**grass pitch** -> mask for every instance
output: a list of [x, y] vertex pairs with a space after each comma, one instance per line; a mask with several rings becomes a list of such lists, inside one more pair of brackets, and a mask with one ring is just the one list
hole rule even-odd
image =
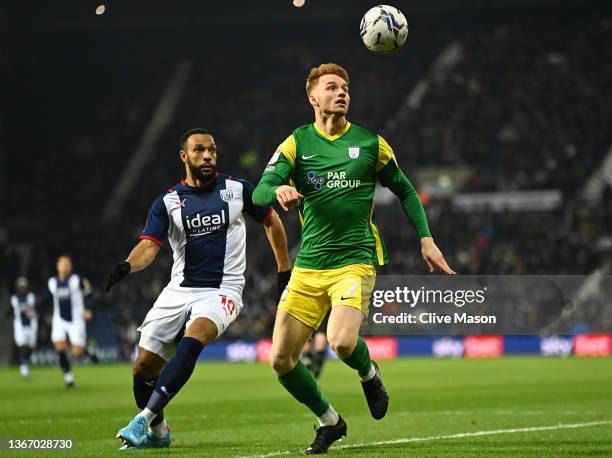
[[[390, 409], [385, 419], [377, 422], [370, 417], [357, 377], [340, 362], [330, 362], [324, 369], [321, 381], [322, 390], [348, 423], [348, 437], [330, 450], [332, 456], [378, 456], [383, 457], [428, 456], [612, 456], [612, 360], [608, 358], [575, 358], [507, 357], [489, 360], [405, 359], [381, 362], [382, 373], [391, 398]], [[171, 449], [128, 452], [136, 455], [229, 457], [261, 455], [297, 456], [314, 438], [314, 418], [282, 388], [269, 368], [260, 364], [204, 363], [198, 365], [192, 378], [165, 411], [175, 438]], [[5, 445], [8, 438], [72, 438], [76, 446], [72, 452], [12, 452], [24, 456], [125, 456], [125, 452], [115, 452], [120, 445], [114, 435], [136, 412], [131, 393], [131, 368], [127, 365], [75, 367], [76, 390], [65, 389], [59, 368], [33, 368], [30, 381], [22, 381], [16, 369], [0, 369], [0, 435]]]

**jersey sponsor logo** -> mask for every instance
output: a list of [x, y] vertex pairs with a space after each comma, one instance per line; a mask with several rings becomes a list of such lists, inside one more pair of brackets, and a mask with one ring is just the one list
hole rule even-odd
[[327, 172], [326, 188], [358, 188], [361, 184], [361, 180], [352, 180], [347, 178], [345, 170], [338, 172]]
[[63, 299], [70, 297], [71, 293], [70, 288], [68, 287], [59, 287], [57, 290], [57, 294], [58, 298]]
[[315, 189], [319, 190], [324, 186], [330, 189], [341, 188], [358, 188], [361, 184], [361, 180], [357, 180], [347, 179], [345, 171], [335, 172], [328, 172], [326, 178], [317, 176], [316, 172], [312, 172], [312, 171], [307, 173], [307, 183], [314, 185]]
[[307, 160], [312, 158], [318, 155], [316, 154], [308, 156], [305, 155], [302, 155], [302, 160]]
[[202, 215], [198, 213], [194, 215], [190, 215], [186, 217], [186, 224], [189, 235], [202, 235], [221, 230], [226, 224], [226, 217], [225, 210], [221, 210], [221, 212], [219, 213], [208, 215]]
[[226, 189], [224, 190], [220, 190], [220, 195], [221, 199], [225, 202], [229, 202], [234, 199], [234, 194], [232, 189]]
[[325, 181], [324, 178], [316, 176], [316, 172], [308, 172], [307, 177], [307, 182], [308, 184], [312, 184], [315, 188], [316, 190], [320, 190], [323, 185]]
[[360, 156], [360, 148], [358, 147], [349, 147], [348, 150], [348, 155], [349, 159], [355, 160], [359, 158]]

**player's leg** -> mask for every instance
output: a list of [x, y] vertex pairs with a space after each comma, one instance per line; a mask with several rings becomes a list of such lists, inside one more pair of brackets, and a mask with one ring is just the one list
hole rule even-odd
[[[133, 367], [133, 393], [138, 409], [144, 410], [154, 392], [159, 376], [167, 363], [175, 355], [177, 338], [187, 320], [188, 314], [187, 302], [191, 291], [184, 288], [167, 286], [162, 292], [138, 329], [141, 332], [138, 355]], [[116, 436], [125, 444], [123, 448], [156, 448], [169, 446], [171, 442], [170, 431], [163, 411], [159, 411], [142, 438], [143, 431], [137, 432], [133, 438], [128, 426], [120, 430]], [[128, 435], [127, 439], [122, 435]]]
[[300, 359], [304, 365], [309, 371], [313, 372], [313, 338], [308, 338], [305, 343], [301, 354]]
[[327, 356], [327, 348], [328, 344], [326, 334], [324, 331], [316, 331], [313, 342], [312, 361], [312, 371], [315, 378], [318, 379], [320, 375]]
[[302, 363], [299, 358], [304, 343], [312, 332], [312, 328], [306, 325], [283, 310], [278, 309], [273, 334], [273, 342], [270, 355], [270, 364], [278, 376], [279, 382], [295, 399], [307, 406], [316, 417], [320, 425], [314, 442], [305, 450], [305, 454], [316, 454], [325, 453], [331, 444], [346, 435], [347, 427], [344, 421], [321, 393], [315, 379], [312, 374]]
[[67, 354], [68, 346], [67, 340], [59, 340], [54, 342], [54, 348], [58, 356], [58, 360], [59, 366], [62, 371], [66, 385], [68, 388], [74, 387], [74, 376], [71, 370], [71, 364], [69, 358]]
[[152, 394], [142, 414], [150, 425], [155, 418], [186, 383], [193, 373], [199, 356], [205, 346], [216, 338], [218, 334], [217, 324], [205, 317], [198, 317], [190, 324], [178, 345], [174, 356], [163, 369], [160, 374]]
[[59, 366], [64, 376], [64, 380], [68, 388], [74, 387], [74, 377], [71, 370], [71, 365], [67, 354], [68, 344], [67, 337], [68, 331], [68, 327], [65, 321], [59, 318], [54, 318], [52, 324], [51, 339], [58, 357]]
[[185, 384], [192, 374], [201, 351], [206, 345], [215, 339], [235, 320], [242, 307], [240, 295], [232, 296], [227, 292], [191, 292], [192, 302], [186, 305], [192, 312], [184, 335], [177, 346], [175, 355], [164, 368], [159, 376], [153, 392], [146, 406], [141, 413], [134, 418], [127, 427], [119, 431], [118, 435], [126, 444], [136, 447], [148, 446], [149, 437], [145, 433], [146, 427], [152, 423], [156, 417]]
[[327, 338], [332, 349], [344, 363], [358, 372], [371, 414], [376, 419], [382, 419], [387, 411], [389, 399], [383, 384], [377, 364], [371, 361], [368, 348], [363, 338], [359, 336], [359, 331], [363, 322], [368, 315], [369, 300], [374, 286], [375, 272], [371, 266], [354, 265], [341, 269], [337, 279], [330, 291], [332, 306], [327, 329]]
[[306, 405], [317, 418], [320, 425], [315, 440], [305, 452], [307, 454], [325, 453], [331, 444], [346, 435], [347, 427], [344, 421], [320, 392], [315, 379], [299, 359], [304, 344], [312, 332], [319, 327], [329, 309], [329, 302], [326, 291], [328, 286], [320, 278], [320, 271], [312, 271], [305, 269], [294, 268], [290, 282], [281, 298], [275, 322], [270, 359], [270, 364], [277, 374], [279, 382], [300, 402]]
[[31, 351], [28, 345], [31, 330], [29, 326], [22, 326], [21, 323], [16, 322], [14, 326], [14, 340], [18, 349], [19, 367], [21, 377], [25, 380], [29, 378], [29, 360]]
[[86, 327], [86, 322], [83, 320], [75, 320], [69, 325], [68, 334], [70, 340], [72, 355], [75, 359], [82, 360], [88, 359], [96, 365], [98, 362], [97, 355], [89, 351], [86, 344], [87, 340]]
[[[174, 343], [167, 343], [156, 340], [143, 334], [139, 343], [138, 354], [133, 366], [133, 393], [136, 405], [141, 410], [145, 409], [153, 392], [159, 376], [166, 364], [173, 356], [176, 348]], [[169, 442], [169, 427], [166, 421], [163, 411], [160, 411], [150, 425], [151, 432], [153, 441]]]
[[20, 374], [23, 379], [29, 379], [29, 366], [30, 358], [32, 351], [30, 347], [26, 345], [18, 346], [19, 358], [19, 364]]
[[28, 340], [26, 343], [27, 349], [26, 348], [25, 362], [28, 368], [28, 377], [29, 373], [30, 360], [31, 356], [37, 345], [38, 327], [38, 321], [37, 317], [31, 318], [30, 327], [30, 332]]

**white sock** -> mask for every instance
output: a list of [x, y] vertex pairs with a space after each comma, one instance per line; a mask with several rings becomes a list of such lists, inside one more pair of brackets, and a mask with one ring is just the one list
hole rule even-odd
[[164, 437], [168, 434], [169, 428], [165, 418], [164, 417], [163, 421], [158, 424], [154, 426], [150, 426], [151, 431], [155, 437], [159, 438], [163, 438]]
[[20, 367], [20, 373], [22, 377], [27, 377], [29, 374], [29, 368], [27, 364], [21, 364]]
[[333, 426], [337, 424], [339, 420], [339, 416], [337, 412], [333, 409], [334, 408], [330, 405], [327, 411], [321, 416], [317, 418], [320, 426]]
[[64, 379], [65, 383], [74, 383], [74, 375], [71, 373], [73, 372], [68, 372], [64, 373]]
[[158, 415], [147, 408], [145, 408], [139, 415], [144, 417], [146, 419], [148, 427], [150, 424], [154, 419], [154, 418]]
[[362, 382], [366, 382], [372, 379], [376, 374], [376, 370], [373, 364], [371, 364], [371, 366], [370, 370], [367, 375], [363, 376], [360, 376]]

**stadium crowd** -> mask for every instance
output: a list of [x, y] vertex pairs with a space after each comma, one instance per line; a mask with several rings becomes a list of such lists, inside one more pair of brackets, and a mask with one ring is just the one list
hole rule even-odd
[[[130, 59], [105, 55], [115, 70], [97, 68], [94, 56], [73, 76], [52, 67], [46, 76], [31, 74], [22, 84], [31, 87], [45, 108], [40, 116], [47, 121], [35, 132], [38, 139], [44, 138], [44, 156], [15, 155], [10, 170], [28, 170], [29, 181], [20, 174], [5, 173], [5, 185], [14, 196], [27, 195], [33, 212], [23, 210], [21, 198], [8, 199], [3, 205], [7, 219], [0, 223], [0, 279], [5, 298], [18, 275], [28, 276], [35, 291], [41, 293], [60, 253], [71, 253], [77, 270], [89, 278], [94, 286], [96, 338], [106, 343], [119, 340], [126, 358], [137, 338], [136, 328], [167, 281], [172, 261], [166, 248], [151, 267], [118, 285], [109, 295], [102, 292], [110, 266], [126, 257], [142, 229], [148, 208], [156, 196], [181, 178], [177, 140], [181, 133], [195, 124], [211, 129], [218, 143], [220, 170], [256, 183], [270, 155], [292, 129], [311, 120], [302, 82], [309, 67], [333, 59], [346, 67], [352, 77], [350, 119], [379, 132], [420, 77], [426, 77], [431, 62], [447, 42], [458, 41], [464, 55], [446, 81], [434, 82], [418, 109], [386, 135], [409, 179], [418, 167], [467, 165], [475, 170], [465, 189], [471, 191], [558, 189], [563, 192], [563, 205], [552, 211], [466, 211], [454, 207], [449, 199], [432, 199], [425, 205], [434, 236], [452, 268], [463, 274], [589, 274], [610, 254], [609, 233], [612, 222], [611, 207], [582, 201], [579, 196], [587, 178], [597, 168], [612, 142], [612, 66], [612, 19], [585, 13], [570, 17], [511, 17], [453, 26], [414, 46], [409, 41], [403, 58], [366, 60], [360, 43], [350, 42], [341, 55], [330, 56], [315, 36], [307, 43], [288, 42], [276, 50], [277, 42], [248, 43], [239, 58], [229, 61], [223, 52], [202, 56], [187, 48], [184, 57], [193, 61], [192, 77], [173, 118], [128, 200], [118, 220], [103, 223], [99, 218], [134, 147], [142, 135], [176, 61], [170, 61], [171, 48], [161, 46], [128, 53]], [[248, 224], [245, 309], [223, 338], [253, 338], [270, 335], [276, 306], [274, 262], [262, 228]], [[396, 201], [375, 211], [393, 262], [378, 273], [411, 274], [427, 271], [418, 253], [418, 240]], [[38, 84], [44, 76], [57, 82], [64, 91], [81, 93], [70, 120], [53, 116], [53, 108], [69, 95], [59, 92], [50, 93]], [[294, 213], [283, 216], [291, 248], [299, 244], [299, 224]], [[30, 127], [14, 128], [17, 139], [25, 139]], [[129, 42], [130, 36], [108, 36], [111, 43]], [[17, 59], [13, 72], [35, 63]], [[51, 66], [55, 56], [41, 56], [42, 64]], [[117, 87], [112, 97], [97, 85]], [[41, 325], [41, 343], [48, 332], [48, 323]], [[574, 33], [565, 33], [569, 19]], [[65, 35], [50, 47], [70, 39]], [[611, 201], [609, 188], [603, 201]]]

